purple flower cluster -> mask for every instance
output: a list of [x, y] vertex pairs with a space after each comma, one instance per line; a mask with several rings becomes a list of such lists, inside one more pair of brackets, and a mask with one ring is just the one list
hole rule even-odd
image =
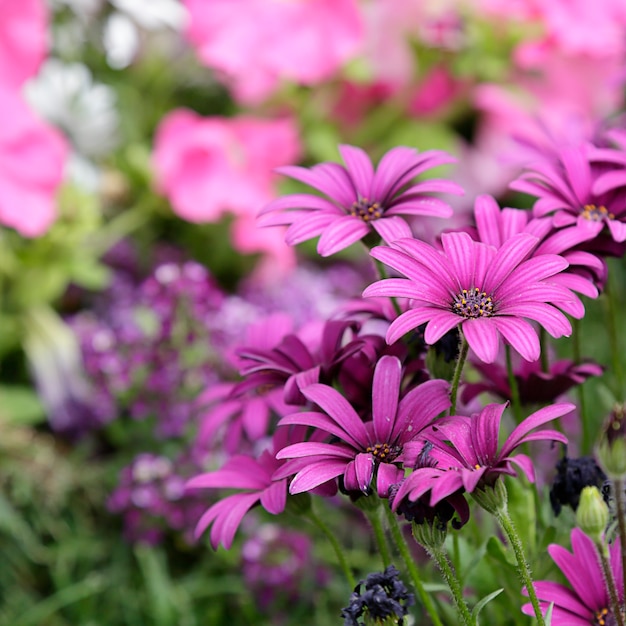
[[173, 461], [166, 457], [149, 453], [144, 453], [137, 456], [130, 465], [124, 468], [121, 472], [118, 486], [109, 497], [107, 507], [109, 511], [123, 516], [125, 538], [130, 542], [142, 542], [155, 545], [161, 542], [166, 532], [172, 530], [181, 531], [190, 544], [192, 540], [193, 530], [205, 508], [204, 504], [198, 499], [185, 494], [185, 482], [189, 476], [197, 471], [197, 467], [181, 458]]

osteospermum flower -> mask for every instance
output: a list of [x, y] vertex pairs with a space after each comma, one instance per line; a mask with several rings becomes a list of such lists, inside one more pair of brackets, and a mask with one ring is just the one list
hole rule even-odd
[[387, 243], [399, 238], [413, 236], [409, 225], [402, 216], [425, 216], [450, 217], [453, 209], [445, 202], [428, 194], [440, 192], [462, 195], [463, 189], [449, 180], [432, 179], [412, 185], [411, 181], [418, 175], [431, 168], [455, 161], [452, 156], [442, 151], [428, 151], [421, 153], [409, 147], [395, 147], [383, 157], [375, 170], [367, 154], [356, 146], [340, 145], [339, 150], [346, 166], [335, 163], [321, 163], [310, 169], [296, 166], [279, 167], [275, 171], [305, 183], [324, 194], [326, 198], [309, 194], [291, 194], [273, 201], [261, 211], [259, 222], [262, 226], [290, 224], [285, 239], [290, 246], [321, 235], [317, 250], [323, 256], [329, 256], [362, 239], [374, 230]]
[[603, 182], [601, 177], [607, 172], [606, 164], [591, 164], [589, 148], [581, 146], [576, 148], [571, 147], [562, 149], [558, 154], [558, 158], [555, 162], [546, 160], [536, 164], [510, 185], [512, 189], [533, 195], [538, 198], [532, 211], [536, 217], [552, 214], [553, 224], [557, 227], [574, 225], [598, 236], [606, 225], [616, 243], [626, 241], [626, 178], [622, 177], [622, 182], [616, 186], [615, 179]]
[[[544, 615], [552, 604], [551, 626], [612, 626], [618, 623], [612, 611], [606, 584], [598, 556], [592, 540], [576, 527], [571, 533], [572, 553], [557, 544], [551, 544], [548, 548], [548, 552], [569, 582], [572, 589], [560, 583], [548, 581], [536, 581], [534, 585]], [[610, 561], [620, 605], [624, 606], [624, 594], [622, 565], [620, 555], [620, 541], [618, 537], [609, 547]], [[535, 614], [530, 603], [522, 606], [522, 611], [529, 616]]]
[[546, 423], [573, 410], [575, 405], [567, 403], [551, 405], [533, 413], [516, 427], [498, 451], [498, 445], [501, 417], [508, 403], [488, 405], [473, 417], [455, 416], [442, 419], [416, 441], [407, 443], [401, 458], [406, 466], [413, 466], [424, 455], [425, 445], [428, 458], [436, 462], [430, 467], [419, 467], [403, 482], [394, 499], [393, 507], [396, 511], [404, 498], [414, 501], [431, 491], [431, 506], [463, 489], [469, 493], [487, 486], [492, 487], [501, 474], [515, 475], [517, 469], [524, 473], [530, 482], [534, 482], [534, 469], [530, 458], [523, 454], [512, 454], [517, 447], [528, 441], [549, 440], [567, 443], [567, 438], [560, 432], [553, 430], [534, 430]]
[[[296, 473], [289, 490], [293, 494], [308, 491], [329, 480], [342, 476], [345, 490], [369, 493], [372, 480], [376, 477], [376, 489], [380, 497], [387, 497], [391, 485], [400, 481], [404, 473], [395, 462], [406, 443], [413, 439], [443, 411], [450, 406], [448, 382], [441, 380], [431, 380], [417, 386], [400, 399], [400, 390], [402, 379], [402, 365], [397, 357], [385, 356], [379, 360], [375, 369], [372, 392], [372, 420], [364, 423], [354, 409], [338, 391], [327, 385], [313, 384], [302, 390], [307, 399], [317, 404], [324, 412], [304, 412], [286, 416], [278, 425], [295, 424], [314, 427], [339, 439], [336, 443], [302, 442], [283, 448], [277, 455], [277, 459], [295, 459], [275, 474], [275, 478]], [[292, 471], [297, 460], [299, 472]], [[301, 465], [308, 458], [308, 464]]]
[[[533, 361], [540, 357], [540, 346], [537, 332], [525, 318], [536, 321], [555, 338], [571, 334], [571, 325], [563, 313], [556, 308], [560, 302], [576, 303], [577, 298], [566, 287], [546, 281], [569, 265], [561, 256], [546, 254], [528, 259], [540, 242], [536, 237], [523, 233], [509, 238], [498, 248], [473, 241], [467, 233], [458, 232], [442, 234], [443, 251], [439, 251], [425, 243], [414, 239], [402, 239], [391, 243], [389, 247], [376, 247], [370, 254], [406, 277], [380, 280], [365, 289], [363, 296], [407, 297], [412, 299], [411, 309], [401, 314], [390, 326], [387, 333], [387, 342], [392, 343], [406, 333], [427, 322], [424, 338], [427, 344], [433, 344], [458, 324], [470, 346], [481, 361], [491, 363], [497, 358], [500, 334], [525, 360]], [[581, 303], [575, 317], [582, 317], [584, 310]]]

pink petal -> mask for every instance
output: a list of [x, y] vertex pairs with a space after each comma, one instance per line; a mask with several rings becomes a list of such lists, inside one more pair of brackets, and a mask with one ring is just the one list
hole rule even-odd
[[497, 358], [499, 346], [499, 335], [494, 320], [487, 318], [465, 319], [462, 324], [462, 331], [470, 346], [478, 358], [485, 363], [493, 363]]
[[347, 463], [342, 460], [324, 460], [309, 465], [300, 471], [294, 478], [290, 485], [289, 492], [293, 494], [309, 491], [338, 476], [344, 473]]
[[371, 187], [374, 176], [374, 169], [371, 161], [367, 154], [359, 148], [344, 144], [339, 146], [339, 151], [356, 186], [357, 192], [361, 199], [377, 200], [371, 196]]
[[453, 313], [446, 311], [436, 311], [431, 314], [430, 319], [425, 331], [424, 339], [427, 344], [431, 345], [435, 343], [449, 331], [464, 321], [462, 317]]
[[451, 265], [453, 271], [462, 287], [468, 289], [472, 287], [477, 286], [474, 281], [474, 249], [475, 243], [466, 232], [457, 232], [455, 233], [443, 233], [441, 237], [442, 245], [445, 253]]
[[502, 246], [498, 249], [493, 261], [491, 268], [487, 271], [483, 285], [485, 290], [490, 294], [495, 292], [498, 288], [507, 278], [528, 256], [535, 249], [539, 242], [537, 238], [524, 232], [505, 241]]
[[339, 212], [339, 208], [328, 200], [322, 197], [310, 194], [290, 194], [278, 198], [270, 202], [257, 215], [262, 216], [274, 211], [283, 211], [289, 209], [300, 209], [327, 210]]
[[402, 372], [402, 366], [398, 358], [391, 356], [383, 356], [378, 362], [375, 369], [372, 388], [372, 410], [374, 431], [377, 443], [389, 443], [396, 417]]
[[395, 426], [391, 435], [391, 440], [395, 441], [401, 437], [405, 441], [416, 436], [438, 415], [447, 409], [451, 403], [449, 396], [449, 382], [435, 379], [421, 384], [406, 394], [399, 404]]
[[362, 449], [363, 443], [358, 441], [347, 432], [335, 421], [326, 415], [315, 412], [300, 412], [283, 417], [278, 424], [279, 426], [294, 425], [300, 425], [309, 426], [323, 430], [339, 438], [352, 446], [356, 449]]
[[393, 485], [401, 482], [405, 471], [389, 463], [379, 463], [377, 471], [376, 491], [381, 498], [389, 498], [389, 488]]
[[211, 546], [216, 550], [220, 542], [227, 550], [231, 547], [234, 536], [244, 516], [259, 499], [259, 494], [238, 494], [232, 497], [229, 510], [221, 514], [216, 518], [210, 533]]
[[317, 249], [319, 254], [325, 257], [333, 254], [348, 247], [365, 236], [370, 232], [370, 227], [362, 220], [356, 217], [349, 215], [339, 218], [329, 225], [322, 234], [318, 243]]
[[525, 317], [536, 321], [548, 331], [553, 337], [557, 338], [571, 335], [571, 324], [563, 314], [551, 305], [542, 303], [522, 303], [522, 304], [503, 307], [501, 311], [502, 315]]
[[481, 195], [476, 198], [474, 208], [474, 214], [480, 241], [498, 248], [502, 245], [503, 241], [500, 231], [499, 223], [500, 221], [500, 208], [494, 198], [489, 195]]
[[392, 322], [387, 331], [386, 340], [390, 346], [407, 333], [413, 330], [431, 318], [436, 309], [424, 307], [414, 310], [410, 310], [400, 315], [397, 319]]
[[270, 513], [274, 515], [277, 515], [283, 512], [285, 508], [287, 495], [287, 487], [285, 479], [274, 483], [262, 492], [260, 500], [262, 506]]
[[[285, 234], [285, 242], [289, 245], [293, 246], [318, 236], [332, 223], [338, 218], [335, 214], [321, 213], [310, 214], [303, 217], [291, 224]], [[262, 222], [260, 225], [264, 225]]]
[[413, 234], [408, 224], [403, 218], [396, 216], [386, 216], [371, 222], [372, 227], [376, 230], [383, 240], [388, 244], [398, 239], [411, 237]]
[[317, 456], [332, 457], [350, 459], [354, 458], [354, 451], [345, 447], [336, 444], [313, 442], [303, 442], [290, 445], [283, 448], [276, 453], [276, 458], [280, 460], [284, 459]]
[[362, 492], [367, 493], [369, 489], [373, 474], [374, 468], [374, 456], [370, 453], [361, 453], [356, 455], [354, 462], [354, 466], [356, 474], [356, 478], [358, 487]]
[[535, 361], [539, 358], [541, 349], [539, 339], [535, 330], [531, 324], [524, 319], [504, 316], [498, 316], [493, 319], [496, 327], [510, 345], [527, 361]]
[[446, 218], [452, 215], [453, 211], [449, 204], [437, 198], [426, 197], [420, 198], [410, 198], [406, 199], [403, 193], [397, 200], [392, 202], [385, 212], [386, 215], [408, 215]]

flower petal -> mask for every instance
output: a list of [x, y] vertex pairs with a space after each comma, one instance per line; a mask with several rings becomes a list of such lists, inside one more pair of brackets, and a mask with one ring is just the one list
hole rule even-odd
[[334, 220], [324, 231], [319, 240], [317, 248], [319, 254], [325, 257], [333, 254], [348, 247], [365, 236], [370, 232], [370, 227], [362, 220], [351, 215], [347, 215]]
[[346, 460], [331, 460], [329, 459], [310, 464], [297, 473], [290, 485], [289, 490], [290, 494], [295, 494], [309, 491], [342, 474], [346, 468]]
[[539, 358], [541, 349], [539, 339], [535, 330], [531, 324], [524, 319], [505, 316], [496, 316], [494, 320], [495, 325], [506, 341], [527, 361], [535, 361]]
[[461, 326], [463, 334], [467, 340], [469, 345], [480, 360], [486, 363], [493, 363], [497, 358], [499, 346], [499, 336], [496, 324], [491, 318], [476, 318], [464, 320]]
[[347, 167], [349, 173], [353, 180], [360, 199], [369, 199], [378, 200], [371, 196], [371, 187], [374, 176], [374, 169], [371, 161], [368, 155], [360, 148], [353, 146], [343, 144], [339, 146], [339, 152]]
[[287, 484], [285, 479], [274, 483], [261, 493], [260, 503], [270, 514], [277, 515], [284, 511], [286, 505], [287, 491]]
[[374, 373], [372, 388], [372, 410], [374, 431], [377, 443], [391, 443], [390, 437], [393, 430], [396, 418], [402, 373], [402, 365], [398, 358], [391, 356], [383, 356], [376, 365]]

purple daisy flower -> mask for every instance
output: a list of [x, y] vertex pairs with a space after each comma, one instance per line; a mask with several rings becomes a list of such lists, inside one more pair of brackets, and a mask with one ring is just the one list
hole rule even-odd
[[[530, 362], [521, 360], [513, 369], [519, 392], [520, 402], [524, 405], [528, 405], [552, 403], [560, 396], [575, 386], [581, 384], [588, 378], [592, 376], [602, 376], [603, 368], [596, 363], [588, 362], [577, 364], [570, 360], [565, 359], [549, 363], [549, 371], [544, 372], [540, 360]], [[465, 384], [461, 397], [463, 403], [469, 403], [478, 395], [485, 392], [498, 396], [503, 400], [511, 400], [511, 392], [506, 365], [501, 363], [487, 364], [473, 360], [472, 365], [482, 376], [482, 380], [478, 382]]]
[[[413, 439], [441, 413], [450, 406], [448, 382], [441, 380], [431, 380], [417, 386], [401, 398], [402, 366], [397, 357], [383, 356], [376, 365], [372, 389], [372, 420], [364, 423], [354, 409], [338, 391], [326, 385], [314, 384], [302, 390], [308, 400], [317, 404], [324, 412], [306, 412], [293, 414], [282, 419], [279, 425], [296, 424], [314, 427], [340, 440], [334, 443], [300, 442], [282, 449], [277, 455], [277, 459], [295, 459], [286, 464], [274, 478], [296, 474], [289, 488], [292, 494], [308, 491], [329, 480], [342, 476], [345, 490], [369, 493], [372, 480], [376, 477], [376, 491], [382, 497], [388, 497], [390, 486], [400, 481], [404, 472], [395, 462], [406, 443]], [[295, 465], [307, 459], [307, 466]]]
[[501, 474], [517, 475], [515, 466], [524, 473], [530, 482], [534, 482], [534, 469], [530, 458], [523, 454], [512, 455], [515, 449], [525, 442], [540, 440], [549, 440], [567, 443], [567, 438], [560, 432], [553, 430], [534, 430], [550, 421], [566, 414], [575, 408], [574, 404], [564, 403], [545, 407], [532, 414], [518, 425], [498, 450], [499, 431], [502, 414], [509, 403], [488, 405], [473, 417], [455, 416], [441, 419], [417, 440], [406, 444], [401, 459], [407, 467], [415, 467], [425, 453], [425, 445], [429, 458], [436, 462], [432, 467], [419, 467], [402, 483], [394, 501], [394, 509], [398, 508], [404, 498], [414, 501], [431, 491], [431, 506], [463, 489], [469, 493], [487, 486], [493, 486]]
[[[612, 611], [607, 589], [596, 549], [592, 540], [578, 528], [574, 528], [571, 533], [572, 553], [557, 544], [551, 544], [548, 548], [548, 552], [569, 582], [572, 588], [559, 583], [548, 581], [536, 581], [534, 585], [544, 615], [553, 603], [551, 626], [594, 626], [603, 625], [610, 626], [618, 623]], [[620, 541], [618, 537], [609, 547], [610, 557], [610, 566], [615, 580], [619, 603], [624, 606], [623, 574], [620, 553]], [[531, 603], [522, 606], [522, 611], [528, 615], [535, 615]], [[523, 592], [527, 595], [525, 588]]]
[[305, 429], [296, 427], [295, 429], [279, 429], [274, 435], [271, 449], [264, 450], [258, 458], [242, 455], [232, 456], [220, 470], [195, 476], [186, 483], [186, 489], [211, 488], [235, 489], [244, 491], [226, 497], [211, 506], [200, 519], [195, 530], [195, 536], [198, 537], [212, 524], [210, 535], [211, 546], [216, 550], [220, 542], [227, 550], [231, 546], [237, 529], [245, 514], [258, 503], [271, 514], [277, 515], [285, 509], [287, 494], [287, 480], [274, 480], [273, 474], [284, 463], [276, 459], [275, 454], [293, 440], [300, 440], [304, 437]]
[[606, 225], [616, 243], [626, 241], [626, 177], [622, 171], [619, 185], [614, 179], [606, 179], [607, 165], [600, 163], [591, 163], [592, 153], [588, 146], [566, 147], [559, 151], [556, 161], [546, 160], [535, 164], [510, 185], [512, 189], [526, 193], [538, 198], [533, 210], [535, 216], [540, 217], [553, 213], [553, 226], [560, 227], [574, 225], [598, 236]]
[[[432, 345], [451, 329], [459, 324], [469, 344], [481, 361], [491, 363], [497, 358], [500, 334], [525, 360], [534, 361], [540, 357], [540, 346], [537, 332], [525, 318], [536, 321], [555, 338], [571, 334], [571, 326], [565, 315], [555, 307], [568, 302], [568, 313], [581, 317], [585, 314], [581, 302], [565, 287], [547, 280], [567, 268], [568, 264], [561, 256], [546, 254], [528, 259], [540, 242], [535, 236], [523, 233], [510, 237], [498, 248], [475, 241], [465, 232], [442, 234], [443, 251], [439, 251], [425, 243], [414, 239], [402, 239], [394, 242], [388, 247], [376, 247], [370, 254], [407, 278], [382, 279], [365, 289], [363, 296], [407, 297], [412, 299], [411, 309], [401, 314], [389, 327], [386, 340], [391, 344], [408, 332], [427, 322], [424, 338], [427, 344]], [[575, 308], [576, 300], [580, 306]]]
[[348, 145], [339, 145], [339, 151], [347, 167], [334, 163], [321, 163], [309, 169], [296, 166], [279, 167], [276, 171], [306, 184], [323, 193], [326, 197], [308, 194], [292, 194], [274, 200], [260, 212], [260, 226], [288, 225], [285, 240], [291, 246], [321, 235], [317, 248], [320, 255], [329, 256], [362, 239], [374, 230], [387, 243], [399, 238], [412, 236], [411, 228], [402, 216], [424, 216], [449, 217], [453, 210], [447, 203], [429, 194], [442, 192], [461, 195], [465, 192], [458, 184], [442, 179], [431, 179], [411, 185], [413, 179], [427, 170], [440, 165], [455, 162], [452, 156], [442, 151], [428, 151], [421, 153], [409, 147], [396, 147], [385, 154], [375, 171], [370, 159], [362, 149]]

